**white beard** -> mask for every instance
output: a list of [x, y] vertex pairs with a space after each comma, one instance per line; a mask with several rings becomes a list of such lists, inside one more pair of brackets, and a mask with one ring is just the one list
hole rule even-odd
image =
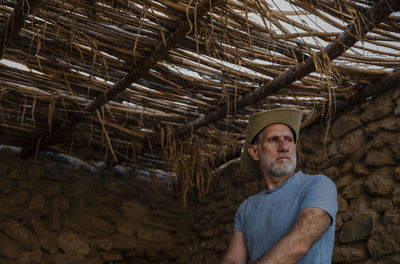
[[[296, 169], [296, 151], [292, 154], [287, 153], [283, 153], [283, 154], [275, 157], [271, 157], [265, 156], [259, 149], [260, 159], [260, 167], [263, 172], [273, 177], [280, 178], [281, 178], [287, 175], [292, 172]], [[279, 156], [286, 156], [290, 158], [290, 160], [288, 159], [284, 159], [281, 163], [277, 163], [276, 160]]]

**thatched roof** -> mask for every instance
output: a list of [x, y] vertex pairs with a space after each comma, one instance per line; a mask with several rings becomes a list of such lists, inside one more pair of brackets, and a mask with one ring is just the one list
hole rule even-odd
[[[384, 89], [389, 89], [399, 83], [400, 47], [400, 0], [348, 0], [268, 1], [196, 0], [185, 1], [165, 0], [136, 1], [120, 0], [73, 0], [69, 1], [47, 0], [2, 0], [0, 7], [0, 21], [2, 28], [0, 39], [0, 132], [0, 144], [22, 147], [22, 156], [27, 157], [44, 150], [65, 153], [95, 164], [102, 162], [107, 165], [124, 164], [155, 175], [161, 171], [181, 176], [184, 191], [193, 185], [206, 186], [220, 166], [239, 156], [244, 137], [248, 115], [257, 111], [282, 106], [299, 108], [305, 112], [304, 126], [315, 120], [328, 120], [348, 105], [360, 103]], [[12, 62], [25, 65], [26, 69], [14, 68]]]

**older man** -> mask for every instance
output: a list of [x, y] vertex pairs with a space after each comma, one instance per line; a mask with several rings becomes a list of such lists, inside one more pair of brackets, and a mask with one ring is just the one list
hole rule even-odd
[[337, 192], [334, 183], [324, 175], [309, 175], [299, 172], [295, 173], [296, 165], [296, 145], [298, 138], [302, 116], [302, 111], [282, 108], [258, 113], [250, 116], [247, 133], [247, 138], [242, 151], [241, 160], [241, 168], [248, 175], [259, 175], [265, 179], [266, 189], [242, 202], [235, 216], [234, 227], [234, 233], [225, 257], [221, 263], [245, 264], [249, 261], [258, 264], [275, 263], [283, 263], [322, 264], [331, 263], [334, 242], [335, 218], [337, 211]]

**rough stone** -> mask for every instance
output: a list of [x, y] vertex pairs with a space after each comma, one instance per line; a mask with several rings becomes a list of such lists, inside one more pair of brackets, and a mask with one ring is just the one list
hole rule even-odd
[[400, 184], [398, 184], [394, 187], [393, 192], [393, 198], [392, 200], [394, 204], [399, 206], [400, 204]]
[[361, 115], [361, 120], [365, 122], [373, 121], [377, 119], [381, 119], [385, 117], [391, 113], [394, 109], [394, 104], [389, 94], [385, 94], [374, 99], [374, 102], [370, 102], [370, 107], [365, 108], [363, 113]]
[[381, 226], [377, 227], [373, 237], [368, 240], [367, 245], [369, 253], [372, 257], [376, 259], [385, 256], [400, 252], [400, 225], [389, 225], [385, 226]]
[[357, 178], [344, 187], [341, 193], [344, 198], [349, 199], [353, 199], [360, 196], [364, 191], [363, 184], [363, 179]]
[[331, 179], [332, 179], [332, 180], [337, 178], [341, 176], [341, 172], [340, 168], [336, 166], [333, 166], [323, 171], [323, 174], [327, 176]]
[[392, 140], [389, 144], [390, 148], [392, 151], [394, 155], [394, 158], [398, 161], [400, 161], [400, 135], [398, 132], [392, 139]]
[[368, 179], [365, 183], [366, 190], [371, 193], [373, 194], [382, 195], [390, 195], [392, 192], [394, 185], [395, 187], [395, 182], [393, 178], [393, 168], [389, 167], [382, 167], [372, 172]]
[[19, 245], [5, 235], [1, 233], [0, 234], [0, 256], [2, 256], [10, 258], [16, 258], [19, 254], [21, 251], [21, 249]]
[[343, 212], [347, 210], [348, 206], [348, 203], [346, 199], [345, 199], [340, 195], [338, 195], [338, 210], [339, 212]]
[[343, 154], [351, 154], [357, 151], [367, 140], [367, 138], [364, 133], [363, 129], [358, 129], [346, 135], [340, 142], [338, 146], [338, 151]]
[[353, 168], [353, 164], [351, 160], [345, 160], [342, 166], [342, 171], [345, 173], [349, 173], [351, 172]]
[[72, 214], [72, 213], [63, 217], [65, 228], [70, 229], [78, 233], [81, 233], [89, 235], [91, 237], [101, 238], [109, 235], [114, 232], [114, 226], [108, 221], [100, 217], [94, 215], [84, 214], [76, 214], [78, 213]]
[[129, 236], [136, 235], [138, 228], [139, 230], [141, 226], [136, 223], [128, 218], [118, 218], [117, 222], [116, 223], [116, 230], [120, 233], [126, 236]]
[[400, 119], [394, 116], [390, 116], [384, 119], [379, 122], [380, 126], [380, 128], [387, 130], [400, 130]]
[[167, 232], [161, 230], [147, 229], [143, 228], [139, 230], [138, 231], [137, 235], [138, 239], [139, 239], [147, 241], [171, 241], [173, 240], [173, 237]]
[[336, 184], [337, 189], [339, 189], [345, 186], [346, 186], [352, 182], [354, 178], [352, 178], [354, 177], [350, 175], [346, 175], [336, 180], [335, 184]]
[[178, 257], [179, 253], [173, 245], [169, 243], [155, 243], [157, 244], [152, 244], [152, 247], [148, 247], [146, 250], [145, 254], [149, 257], [150, 261], [154, 261], [160, 259], [160, 257], [163, 257], [167, 259], [175, 259]]
[[328, 161], [328, 157], [327, 154], [324, 149], [320, 149], [320, 148], [316, 150], [316, 151], [312, 157], [310, 157], [310, 162], [315, 166], [322, 164], [327, 161]]
[[333, 137], [336, 139], [340, 138], [346, 134], [361, 126], [362, 123], [359, 116], [353, 115], [342, 115], [342, 116], [338, 118], [332, 127], [331, 132]]
[[119, 263], [124, 261], [122, 254], [113, 252], [111, 253], [104, 253], [102, 258], [105, 263]]
[[127, 202], [123, 202], [121, 209], [127, 217], [134, 218], [146, 216], [148, 215], [148, 209], [145, 207], [144, 206], [132, 201], [125, 201]]
[[364, 216], [357, 219], [352, 220], [348, 222], [345, 222], [341, 229], [339, 233], [339, 241], [342, 243], [348, 243], [365, 240], [369, 238], [371, 236], [373, 229], [373, 218], [370, 216]]
[[368, 150], [368, 152], [365, 159], [366, 164], [370, 166], [382, 166], [391, 165], [395, 165], [398, 163], [394, 160], [393, 153], [389, 147], [385, 147], [381, 149], [372, 148], [369, 152]]
[[37, 217], [33, 217], [30, 219], [30, 223], [33, 229], [33, 231], [39, 238], [40, 245], [42, 249], [43, 249], [51, 254], [55, 254], [58, 250], [56, 245], [57, 244], [53, 242], [56, 241], [56, 234], [54, 233], [49, 232], [44, 226], [42, 220]]
[[1, 178], [0, 181], [0, 193], [6, 194], [10, 194], [12, 191], [13, 186], [10, 180], [8, 179]]
[[127, 251], [135, 249], [138, 245], [143, 242], [138, 243], [138, 239], [132, 236], [125, 236], [117, 234], [115, 235], [113, 235], [111, 239], [112, 241], [112, 249], [114, 250], [118, 250]]
[[372, 137], [380, 131], [379, 126], [379, 122], [375, 122], [371, 123], [368, 123], [366, 126], [365, 131], [365, 135], [369, 137]]
[[353, 219], [357, 219], [360, 215], [361, 216], [368, 214], [371, 214], [372, 216], [373, 212], [371, 210], [371, 206], [369, 201], [365, 195], [356, 198], [349, 201], [349, 205], [348, 209], [344, 212], [342, 214], [343, 221], [347, 222]]
[[37, 238], [29, 229], [24, 226], [19, 222], [13, 220], [9, 220], [2, 223], [0, 223], [0, 228], [5, 234], [11, 238], [16, 242], [22, 247], [29, 250], [36, 249], [40, 248], [39, 247], [39, 242]]
[[90, 247], [87, 241], [82, 238], [75, 233], [74, 232], [66, 231], [59, 235], [57, 239], [57, 244], [60, 249], [67, 254], [75, 255], [84, 256], [88, 255], [90, 252]]
[[45, 201], [46, 203], [44, 196], [40, 194], [36, 193], [31, 197], [31, 198], [28, 204], [28, 208], [32, 210], [41, 210], [45, 208]]
[[59, 231], [61, 228], [61, 220], [60, 213], [58, 212], [52, 212], [44, 219], [47, 227], [50, 231]]
[[393, 209], [394, 209], [394, 205], [392, 201], [393, 200], [382, 198], [378, 198], [372, 202], [371, 206], [376, 212], [381, 213], [385, 212], [390, 211]]
[[392, 224], [396, 225], [400, 225], [400, 211], [386, 211], [383, 218], [382, 219], [382, 225], [384, 226]]
[[335, 246], [334, 249], [333, 256], [332, 261], [333, 259], [333, 263], [358, 263], [361, 261], [365, 260], [368, 256], [368, 252], [366, 248], [361, 246], [353, 247]]
[[25, 191], [18, 191], [18, 192], [8, 196], [7, 198], [9, 203], [9, 204], [14, 205], [22, 205], [26, 203], [29, 197], [29, 192]]
[[400, 117], [400, 106], [397, 106], [394, 110], [394, 114], [396, 117]]
[[96, 246], [103, 251], [107, 252], [111, 250], [113, 246], [113, 242], [112, 240], [107, 238], [102, 238], [104, 239], [99, 239], [95, 241]]
[[25, 251], [20, 254], [19, 255], [16, 261], [17, 264], [26, 264], [41, 263], [41, 260], [42, 252], [39, 250], [35, 251]]
[[53, 199], [52, 197], [50, 204], [51, 202], [51, 209], [55, 211], [64, 211], [70, 208], [70, 204], [69, 204], [68, 200], [67, 200], [63, 197], [54, 197]]
[[366, 176], [370, 174], [370, 171], [368, 167], [362, 162], [358, 162], [354, 165], [353, 170], [353, 171], [356, 175], [361, 176]]
[[385, 146], [386, 145], [392, 146], [393, 143], [397, 143], [394, 141], [400, 140], [399, 134], [395, 132], [381, 131], [381, 132], [373, 137], [373, 146], [376, 148], [381, 148]]
[[130, 185], [125, 182], [127, 181], [123, 181], [117, 180], [119, 181], [114, 181], [105, 185], [105, 189], [110, 192], [117, 195], [130, 196], [134, 196], [135, 194], [135, 189], [133, 189]]
[[342, 228], [343, 224], [343, 220], [341, 215], [340, 212], [336, 215], [336, 221], [335, 232], [339, 231]]
[[400, 180], [400, 166], [398, 167], [396, 167], [394, 176], [399, 182]]

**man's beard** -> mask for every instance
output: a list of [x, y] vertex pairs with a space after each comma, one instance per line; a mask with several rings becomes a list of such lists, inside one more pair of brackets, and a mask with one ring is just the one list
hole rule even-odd
[[[281, 178], [287, 175], [292, 172], [296, 169], [296, 151], [292, 154], [286, 153], [273, 157], [266, 156], [260, 151], [259, 150], [260, 156], [260, 167], [263, 172], [273, 177], [280, 178]], [[277, 163], [275, 159], [282, 156], [291, 158], [290, 159], [283, 159], [281, 163]]]

